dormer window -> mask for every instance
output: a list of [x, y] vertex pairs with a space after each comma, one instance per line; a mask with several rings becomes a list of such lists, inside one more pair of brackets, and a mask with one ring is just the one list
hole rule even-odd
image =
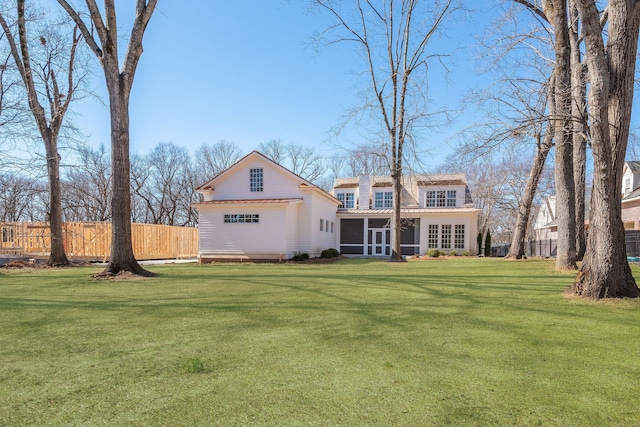
[[456, 205], [456, 190], [448, 190], [447, 193], [447, 201], [446, 203], [447, 207], [455, 207]]
[[427, 191], [425, 201], [425, 207], [456, 207], [457, 190], [440, 190], [438, 191]]
[[382, 208], [393, 208], [393, 192], [389, 191], [390, 192], [375, 192], [374, 207], [379, 209]]
[[250, 192], [263, 192], [263, 168], [250, 168]]
[[338, 207], [340, 208], [353, 209], [354, 207], [354, 193], [338, 193], [337, 192], [336, 197], [341, 203], [342, 204]]

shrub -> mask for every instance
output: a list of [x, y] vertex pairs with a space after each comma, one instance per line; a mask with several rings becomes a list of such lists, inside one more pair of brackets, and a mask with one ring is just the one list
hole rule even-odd
[[430, 257], [439, 257], [440, 253], [441, 252], [437, 249], [430, 249], [427, 251], [427, 255]]
[[296, 252], [292, 258], [293, 261], [303, 261], [309, 258], [309, 254], [306, 252]]
[[456, 256], [457, 255], [457, 251], [456, 250], [452, 250], [448, 253], [452, 256]]
[[333, 248], [328, 248], [330, 249], [323, 250], [321, 253], [320, 257], [323, 258], [331, 258], [336, 257], [340, 255], [340, 253], [337, 249]]
[[468, 251], [463, 251], [462, 255], [465, 256], [470, 256], [470, 252]]

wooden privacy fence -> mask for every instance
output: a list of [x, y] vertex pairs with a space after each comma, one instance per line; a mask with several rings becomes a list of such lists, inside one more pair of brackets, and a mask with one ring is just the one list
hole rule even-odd
[[[198, 229], [194, 228], [149, 224], [132, 223], [132, 240], [134, 255], [138, 260], [162, 259], [195, 258], [198, 254]], [[63, 223], [63, 237], [65, 252], [70, 259], [83, 260], [108, 260], [110, 255], [111, 239], [111, 223], [105, 222], [95, 223]], [[48, 256], [50, 249], [50, 232], [48, 223], [0, 223], [1, 240], [0, 245], [0, 253], [27, 256]]]

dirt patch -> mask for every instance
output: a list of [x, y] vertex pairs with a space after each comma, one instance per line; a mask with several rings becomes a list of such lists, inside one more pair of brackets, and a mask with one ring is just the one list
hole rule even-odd
[[119, 273], [115, 274], [107, 272], [102, 272], [95, 274], [91, 276], [94, 280], [105, 281], [103, 280], [112, 281], [137, 281], [146, 279], [149, 277], [134, 274], [134, 273], [126, 271], [120, 271]]
[[34, 268], [45, 268], [46, 264], [39, 263], [35, 260], [31, 259], [29, 260], [17, 259], [11, 261], [0, 267], [1, 268], [15, 269]]

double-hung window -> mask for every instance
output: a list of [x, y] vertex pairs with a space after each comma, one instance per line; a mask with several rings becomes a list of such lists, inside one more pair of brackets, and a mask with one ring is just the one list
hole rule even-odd
[[446, 205], [448, 207], [455, 207], [456, 205], [456, 190], [448, 190], [446, 194], [447, 194]]
[[438, 191], [437, 192], [437, 207], [445, 207], [446, 205], [446, 192], [442, 190]]
[[435, 207], [436, 205], [436, 192], [434, 191], [426, 191], [425, 207]]
[[341, 203], [340, 208], [353, 209], [354, 207], [354, 193], [338, 193], [337, 192], [336, 197]]
[[393, 192], [375, 192], [374, 207], [376, 208], [393, 208]]
[[250, 168], [250, 192], [263, 192], [263, 168]]

